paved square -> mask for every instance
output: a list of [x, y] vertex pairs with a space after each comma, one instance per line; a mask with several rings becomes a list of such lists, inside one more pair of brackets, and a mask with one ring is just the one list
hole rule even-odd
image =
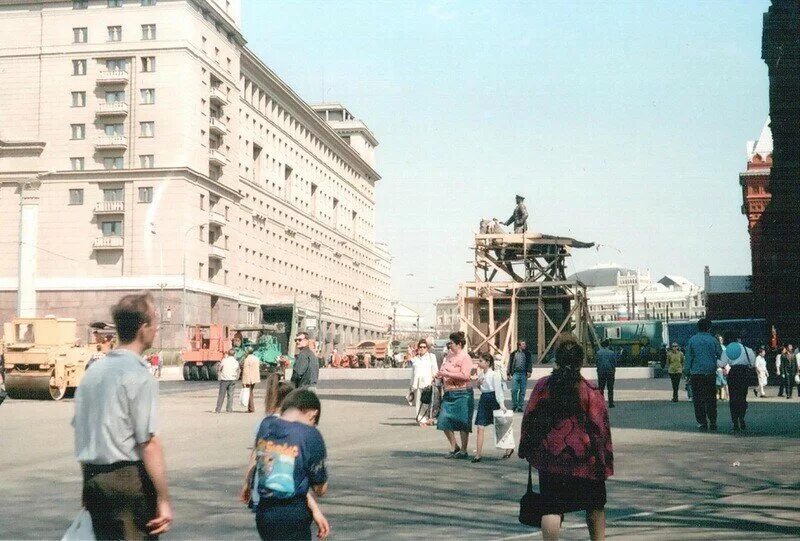
[[[620, 539], [795, 539], [800, 537], [800, 443], [800, 399], [750, 399], [748, 436], [731, 436], [727, 402], [720, 403], [720, 433], [696, 433], [690, 402], [670, 403], [667, 379], [618, 383], [618, 407], [611, 411], [617, 474], [608, 482], [608, 537]], [[390, 383], [323, 382], [319, 390], [324, 401], [321, 428], [329, 449], [330, 493], [321, 503], [332, 524], [333, 539], [537, 539], [540, 533], [517, 524], [518, 501], [525, 489], [526, 464], [517, 458], [499, 461], [488, 434], [486, 458], [481, 464], [445, 459], [445, 438], [436, 429], [416, 427], [400, 386]], [[162, 427], [175, 510], [175, 524], [167, 539], [257, 539], [253, 515], [236, 500], [258, 414], [212, 414], [217, 387], [210, 383], [164, 382], [161, 389]], [[0, 482], [4, 510], [0, 517], [1, 538], [60, 538], [79, 508], [80, 479], [73, 455], [72, 402], [6, 401], [0, 408]], [[585, 539], [588, 535], [580, 513], [567, 516], [563, 539]]]

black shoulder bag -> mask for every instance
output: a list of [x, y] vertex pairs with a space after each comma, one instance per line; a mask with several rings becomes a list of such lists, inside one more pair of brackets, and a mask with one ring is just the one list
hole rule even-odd
[[519, 522], [525, 525], [540, 528], [543, 515], [543, 499], [541, 494], [533, 491], [532, 478], [532, 467], [529, 463], [529, 468], [527, 490], [520, 501]]

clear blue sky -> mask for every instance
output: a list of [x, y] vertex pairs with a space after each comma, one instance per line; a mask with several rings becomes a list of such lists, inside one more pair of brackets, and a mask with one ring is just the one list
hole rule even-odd
[[570, 267], [575, 271], [609, 260], [635, 268], [650, 269], [655, 279], [666, 273], [683, 275], [701, 284], [705, 264], [716, 274], [749, 274], [750, 253], [737, 174], [745, 167], [745, 141], [757, 138], [768, 111], [766, 66], [760, 58], [762, 14], [770, 4], [767, 0], [578, 2], [332, 1], [243, 0], [243, 27], [251, 48], [308, 102], [340, 101], [370, 126], [380, 142], [377, 167], [383, 177], [377, 188], [377, 240], [388, 242], [394, 257], [393, 284], [398, 299], [424, 309], [437, 297], [455, 294], [457, 282], [470, 277], [470, 239], [481, 217], [509, 217], [515, 193], [526, 194], [532, 230], [571, 236], [610, 247], [577, 253]]

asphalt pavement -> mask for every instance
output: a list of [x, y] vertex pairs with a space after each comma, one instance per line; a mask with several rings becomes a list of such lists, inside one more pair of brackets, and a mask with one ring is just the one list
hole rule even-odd
[[[800, 531], [800, 468], [796, 468], [800, 434], [800, 399], [750, 399], [747, 436], [731, 435], [726, 402], [720, 403], [719, 433], [696, 432], [690, 402], [671, 403], [668, 379], [620, 383], [617, 388], [618, 407], [610, 411], [616, 463], [615, 475], [608, 481], [608, 537], [618, 539], [799, 539]], [[413, 412], [403, 401], [405, 382], [349, 383], [325, 382], [318, 388], [323, 401], [321, 428], [329, 450], [330, 494], [320, 501], [331, 522], [334, 539], [538, 539], [541, 533], [517, 523], [518, 502], [525, 489], [527, 467], [520, 459], [500, 460], [489, 435], [483, 463], [444, 459], [446, 444], [441, 432], [413, 424]], [[212, 382], [163, 382], [161, 386], [161, 424], [175, 509], [174, 529], [164, 539], [257, 539], [253, 514], [236, 501], [254, 428], [262, 416], [256, 413], [213, 414], [217, 385]], [[0, 408], [0, 488], [4, 510], [0, 515], [0, 539], [59, 539], [80, 507], [80, 473], [73, 457], [72, 401], [51, 402], [8, 399]], [[581, 514], [567, 515], [563, 539], [588, 538]], [[256, 396], [263, 401], [263, 389]]]

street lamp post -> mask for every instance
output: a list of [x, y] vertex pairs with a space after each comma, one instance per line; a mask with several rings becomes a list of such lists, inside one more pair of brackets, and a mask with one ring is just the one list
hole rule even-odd
[[317, 332], [317, 342], [321, 352], [322, 350], [322, 324], [323, 302], [323, 293], [320, 289], [318, 294], [311, 294], [310, 297], [318, 300], [318, 309]]
[[165, 318], [164, 307], [164, 290], [165, 286], [163, 260], [163, 244], [159, 235], [158, 236], [156, 227], [154, 222], [151, 222], [151, 233], [154, 237], [158, 237], [160, 268], [160, 280], [158, 285], [160, 289], [159, 312], [159, 349], [163, 351], [164, 322]]

